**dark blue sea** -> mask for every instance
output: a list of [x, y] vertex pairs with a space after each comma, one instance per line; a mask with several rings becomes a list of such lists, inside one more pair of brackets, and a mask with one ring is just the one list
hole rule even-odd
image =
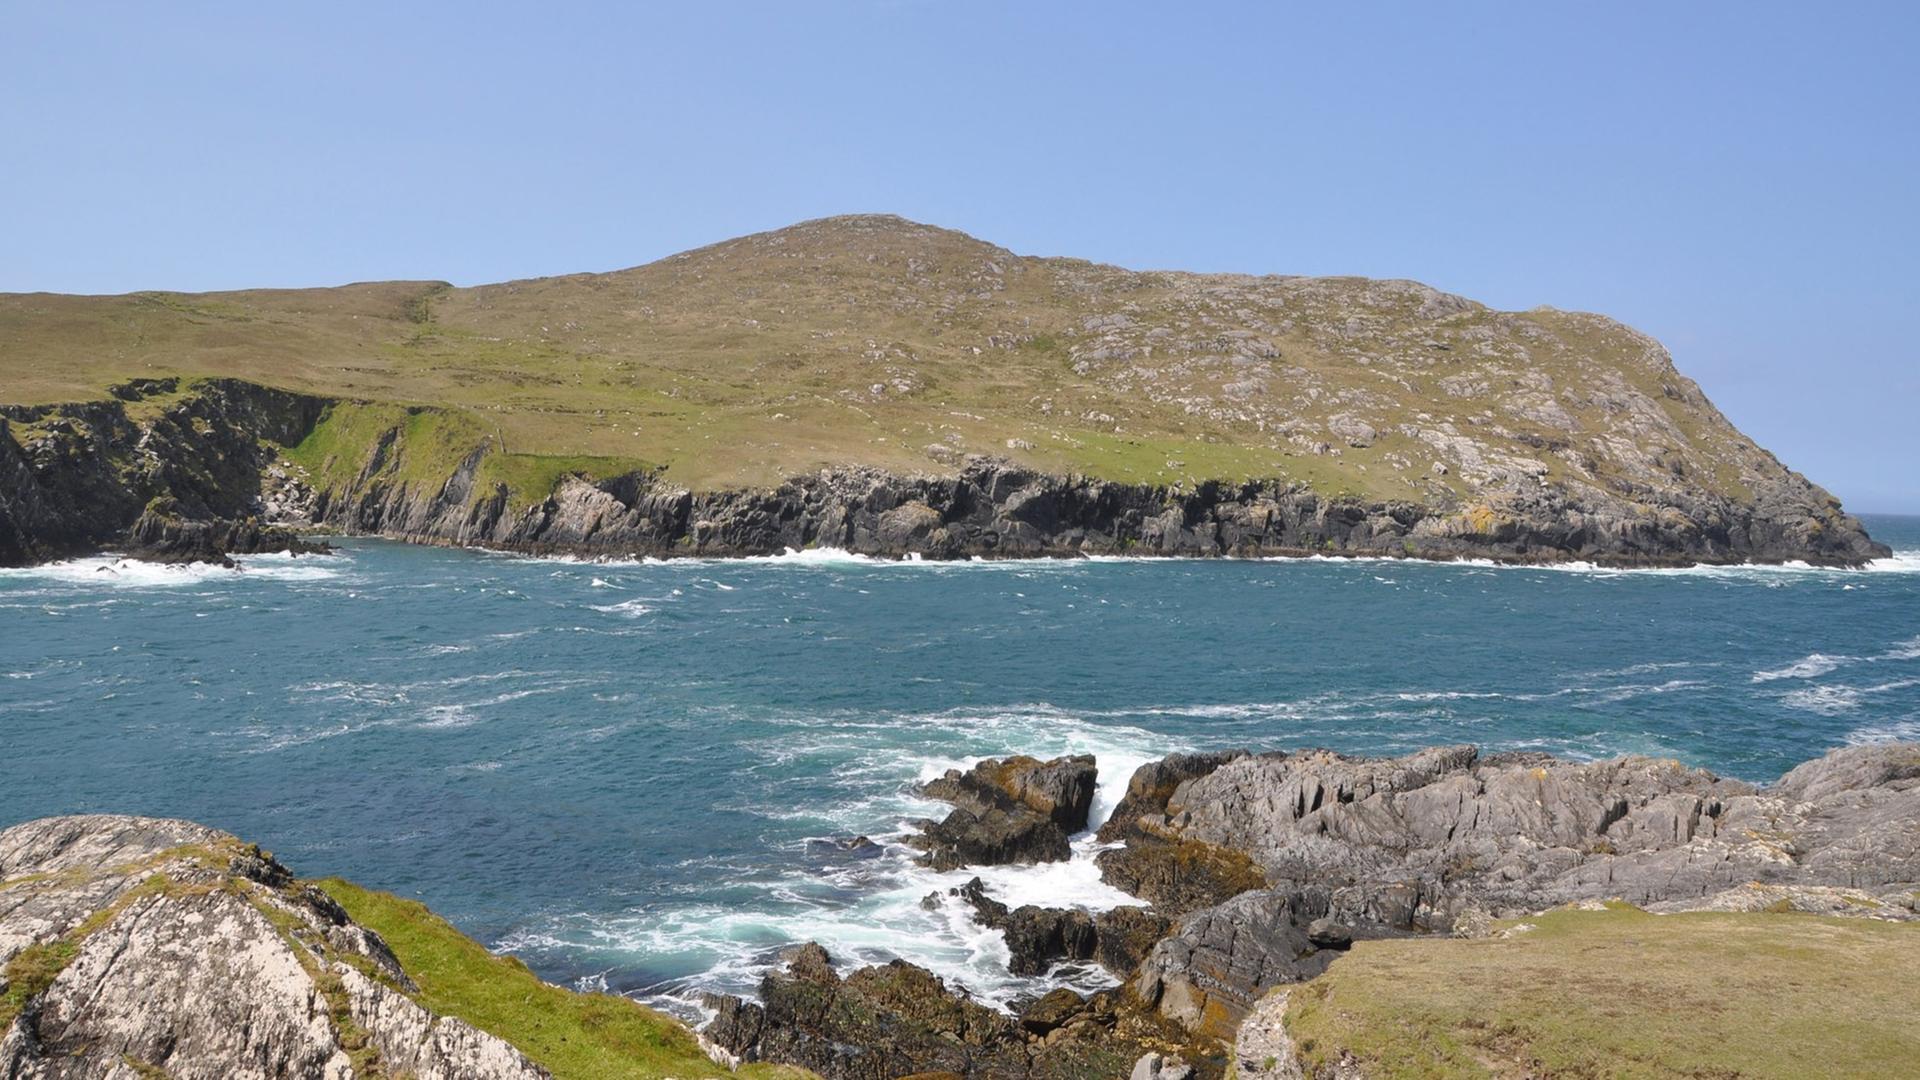
[[[241, 570], [163, 568], [105, 558], [0, 573], [0, 825], [63, 812], [113, 811], [192, 818], [263, 843], [304, 876], [336, 875], [422, 899], [478, 939], [519, 954], [546, 976], [669, 1002], [695, 988], [748, 990], [783, 945], [813, 938], [844, 960], [908, 957], [998, 1002], [1047, 984], [1006, 975], [1004, 945], [949, 905], [925, 911], [921, 897], [970, 876], [919, 871], [899, 848], [863, 861], [817, 841], [860, 835], [897, 839], [908, 821], [944, 810], [915, 796], [916, 782], [986, 755], [1095, 753], [1102, 773], [1096, 819], [1111, 809], [1135, 764], [1178, 749], [1235, 746], [1396, 753], [1439, 742], [1543, 750], [1579, 759], [1657, 753], [1757, 782], [1836, 745], [1920, 736], [1920, 519], [1878, 517], [1868, 527], [1900, 553], [1861, 572], [1786, 567], [1627, 572], [1366, 560], [890, 563], [819, 551], [761, 560], [583, 564], [349, 540], [336, 557], [246, 559]], [[1005, 900], [1108, 906], [1128, 899], [1098, 882], [1086, 838], [1072, 863], [985, 874]], [[1099, 974], [1059, 972], [1053, 979], [1097, 984]]]

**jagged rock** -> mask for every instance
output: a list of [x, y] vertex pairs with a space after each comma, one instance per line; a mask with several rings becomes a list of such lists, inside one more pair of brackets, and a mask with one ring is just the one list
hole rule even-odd
[[[1218, 1034], [1267, 989], [1310, 977], [1352, 938], [1425, 930], [1484, 934], [1492, 917], [1527, 914], [1565, 903], [1618, 897], [1664, 910], [1808, 910], [1909, 918], [1920, 869], [1920, 745], [1888, 744], [1837, 750], [1795, 769], [1771, 788], [1760, 789], [1671, 762], [1637, 758], [1576, 765], [1539, 754], [1480, 755], [1471, 747], [1440, 747], [1393, 759], [1356, 758], [1319, 751], [1238, 756], [1204, 773], [1189, 768], [1158, 810], [1138, 814], [1130, 829], [1145, 852], [1187, 842], [1235, 852], [1260, 868], [1272, 886], [1194, 911], [1146, 957], [1132, 983], [1138, 996], [1184, 1024]], [[1133, 885], [1102, 863], [1110, 882]]]
[[918, 842], [926, 853], [923, 862], [936, 869], [953, 869], [965, 866], [1062, 861], [1070, 856], [1069, 834], [1085, 828], [1095, 786], [1096, 770], [1092, 756], [1082, 755], [1043, 762], [1027, 757], [984, 760], [966, 773], [955, 769], [924, 786], [926, 795], [954, 803], [956, 807], [944, 821], [927, 824]]
[[1253, 1002], [1273, 986], [1307, 980], [1323, 971], [1338, 951], [1315, 946], [1304, 927], [1325, 913], [1326, 896], [1306, 892], [1263, 890], [1246, 893], [1183, 919], [1172, 934], [1157, 944], [1142, 964], [1132, 986], [1139, 999], [1189, 1028], [1219, 1038], [1228, 1038]]
[[34, 950], [36, 975], [20, 1010], [0, 1036], [0, 1075], [23, 1078], [134, 1075], [137, 1066], [181, 1077], [350, 1077], [378, 1070], [426, 1078], [534, 1078], [548, 1075], [512, 1046], [457, 1019], [436, 1016], [407, 996], [414, 988], [377, 934], [353, 924], [337, 904], [299, 883], [270, 856], [223, 833], [186, 822], [118, 816], [81, 816], [29, 822], [0, 832], [0, 962], [18, 975], [14, 961]]
[[1066, 832], [1050, 820], [1026, 809], [993, 807], [981, 815], [965, 808], [955, 808], [944, 821], [925, 823], [923, 834], [912, 841], [926, 852], [921, 861], [935, 870], [948, 870], [977, 865], [996, 865], [1064, 861], [1070, 857], [1071, 849]]
[[324, 554], [333, 551], [331, 545], [306, 540], [293, 530], [282, 526], [264, 525], [256, 520], [191, 520], [183, 517], [178, 501], [167, 496], [151, 503], [127, 532], [128, 555], [144, 560], [162, 563], [187, 563], [206, 562], [233, 568], [232, 555], [257, 553]]
[[1108, 843], [1149, 834], [1142, 831], [1142, 818], [1150, 822], [1164, 817], [1168, 802], [1182, 783], [1208, 774], [1229, 761], [1245, 755], [1245, 751], [1186, 754], [1178, 753], [1141, 765], [1129, 779], [1128, 787], [1121, 801], [1098, 832], [1098, 840]]
[[[772, 1061], [803, 1065], [833, 1080], [887, 1080], [911, 1074], [950, 1074], [971, 1080], [1112, 1075], [1138, 1054], [1141, 1047], [1124, 1036], [1076, 1037], [1091, 1034], [1078, 1021], [1037, 1034], [1007, 1015], [959, 997], [931, 972], [903, 961], [863, 968], [840, 979], [813, 945], [782, 972], [770, 972], [762, 981], [759, 1004], [724, 995], [708, 995], [706, 1003], [716, 1014], [703, 1033], [716, 1044], [745, 1061]], [[1052, 1016], [1065, 1001], [1057, 997], [1047, 1008]]]
[[989, 896], [981, 879], [976, 878], [950, 892], [966, 901], [973, 909], [978, 923], [991, 929], [1001, 930], [1009, 948], [1009, 971], [1021, 975], [1042, 975], [1057, 961], [1065, 959], [1090, 959], [1097, 953], [1097, 933], [1095, 919], [1083, 910], [1048, 908], [1026, 904], [1014, 910]]
[[1135, 906], [1120, 906], [1094, 916], [1094, 957], [1109, 973], [1123, 979], [1131, 978], [1152, 947], [1171, 930], [1174, 921], [1158, 912]]
[[924, 794], [982, 814], [993, 807], [1020, 806], [1046, 817], [1069, 834], [1085, 830], [1098, 776], [1094, 757], [1087, 754], [1042, 761], [1026, 756], [983, 760], [968, 771], [952, 770], [925, 785]]

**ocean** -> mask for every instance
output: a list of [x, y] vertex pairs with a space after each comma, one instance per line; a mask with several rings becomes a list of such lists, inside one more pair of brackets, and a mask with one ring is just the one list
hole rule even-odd
[[[1760, 783], [1833, 746], [1920, 735], [1920, 518], [1872, 517], [1866, 523], [1897, 555], [1858, 572], [1776, 567], [1625, 571], [1364, 560], [1099, 560], [944, 563], [875, 561], [824, 550], [737, 561], [586, 563], [349, 540], [334, 557], [247, 557], [239, 570], [162, 567], [98, 557], [0, 575], [0, 825], [66, 812], [116, 812], [192, 818], [261, 843], [304, 876], [338, 875], [422, 900], [479, 940], [519, 955], [548, 979], [634, 995], [691, 1015], [698, 990], [749, 992], [787, 944], [817, 939], [841, 962], [908, 958], [1001, 1005], [1063, 982], [1090, 989], [1110, 981], [1096, 970], [1062, 969], [1037, 980], [1009, 976], [999, 935], [975, 928], [958, 902], [921, 903], [973, 875], [920, 870], [899, 842], [911, 821], [947, 810], [916, 795], [917, 783], [987, 755], [1094, 753], [1101, 773], [1094, 818], [1110, 813], [1135, 765], [1180, 749], [1237, 747], [1393, 754], [1440, 742], [1542, 750], [1577, 759], [1656, 753]], [[1070, 863], [979, 871], [1003, 901], [1108, 907], [1129, 899], [1100, 882], [1083, 836]], [[863, 858], [834, 843], [861, 834], [884, 843], [883, 853]]]

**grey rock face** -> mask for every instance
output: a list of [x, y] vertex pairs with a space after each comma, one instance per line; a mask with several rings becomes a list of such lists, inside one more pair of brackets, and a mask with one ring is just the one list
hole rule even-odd
[[[1227, 1039], [1255, 1001], [1270, 987], [1304, 981], [1320, 974], [1352, 939], [1352, 929], [1337, 943], [1316, 941], [1313, 927], [1325, 927], [1331, 897], [1322, 889], [1252, 891], [1187, 917], [1150, 952], [1130, 985], [1139, 999], [1192, 1030]], [[1382, 925], [1362, 924], [1365, 936], [1385, 936], [1393, 932]]]
[[1444, 930], [1457, 910], [1474, 905], [1495, 914], [1529, 912], [1575, 900], [1616, 897], [1641, 904], [1703, 896], [1750, 882], [1877, 886], [1920, 879], [1920, 832], [1898, 826], [1920, 821], [1920, 755], [1911, 744], [1846, 748], [1797, 769], [1765, 791], [1670, 761], [1639, 758], [1576, 765], [1537, 755], [1480, 755], [1471, 747], [1434, 748], [1398, 759], [1363, 759], [1322, 752], [1244, 756], [1182, 786], [1170, 800], [1163, 827], [1171, 834], [1246, 852], [1275, 881], [1320, 881], [1376, 899], [1413, 882], [1421, 893], [1414, 921]]
[[376, 933], [354, 924], [323, 892], [299, 885], [272, 857], [225, 834], [186, 822], [115, 816], [49, 818], [0, 831], [0, 965], [34, 949], [41, 980], [0, 1037], [0, 1075], [24, 1078], [135, 1076], [135, 1063], [175, 1077], [358, 1077], [376, 1069], [423, 1078], [537, 1078], [547, 1074], [510, 1045], [457, 1019], [435, 1016], [408, 997], [413, 986]]
[[[1482, 927], [1488, 917], [1528, 914], [1562, 904], [1618, 898], [1660, 910], [1804, 910], [1914, 919], [1915, 883], [1920, 881], [1920, 744], [1888, 744], [1840, 749], [1795, 769], [1770, 788], [1757, 788], [1672, 762], [1637, 757], [1577, 765], [1537, 754], [1480, 755], [1473, 747], [1439, 747], [1392, 759], [1357, 758], [1321, 751], [1228, 756], [1206, 772], [1186, 767], [1158, 813], [1140, 813], [1131, 828], [1150, 845], [1197, 844], [1241, 853], [1262, 869], [1271, 885], [1189, 914], [1144, 960], [1133, 984], [1140, 997], [1187, 1025], [1220, 1032], [1271, 987], [1312, 977], [1350, 937]], [[1147, 765], [1141, 782], [1149, 786], [1167, 770]]]

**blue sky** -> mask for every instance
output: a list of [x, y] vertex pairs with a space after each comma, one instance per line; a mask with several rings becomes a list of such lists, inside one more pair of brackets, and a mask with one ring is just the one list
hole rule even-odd
[[432, 278], [464, 283], [632, 265], [715, 240], [832, 213], [882, 210], [964, 230], [1027, 254], [1069, 254], [1138, 267], [1411, 277], [1509, 309], [1545, 304], [1607, 312], [1657, 335], [1738, 425], [1858, 510], [1920, 511], [1920, 338], [1911, 325], [1920, 309], [1920, 5], [1743, 3], [1243, 5], [909, 2], [506, 5], [82, 5], [7, 1], [0, 8], [0, 291], [108, 292]]

